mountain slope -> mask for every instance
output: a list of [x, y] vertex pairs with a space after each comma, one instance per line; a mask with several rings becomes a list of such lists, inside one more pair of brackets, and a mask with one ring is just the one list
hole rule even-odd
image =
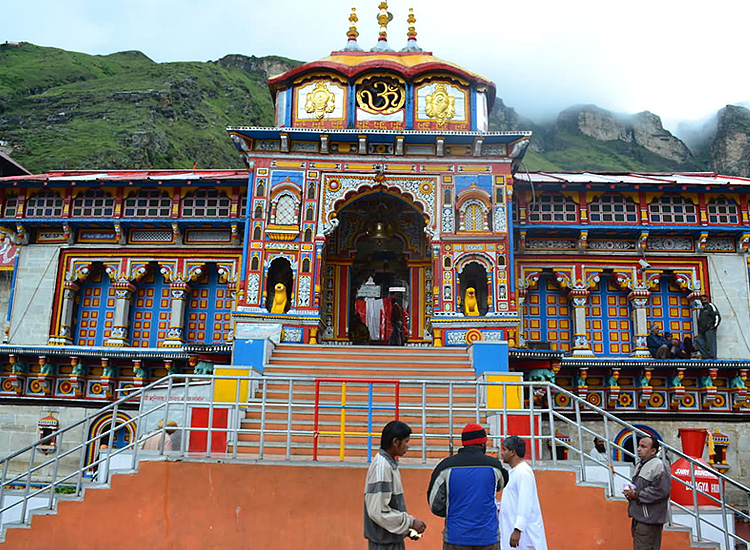
[[[256, 58], [232, 54], [214, 62], [155, 63], [137, 50], [97, 56], [22, 43], [0, 45], [0, 149], [35, 173], [56, 169], [135, 169], [158, 168], [240, 168], [241, 162], [225, 132], [225, 125], [273, 125], [273, 105], [266, 84], [268, 78], [301, 64], [278, 56]], [[744, 107], [728, 106], [720, 111], [715, 131], [692, 153], [684, 143], [664, 129], [658, 116], [648, 112], [631, 115], [614, 114], [592, 105], [572, 107], [561, 112], [554, 122], [539, 124], [521, 116], [498, 97], [490, 117], [490, 131], [532, 130], [532, 144], [525, 158], [528, 169], [555, 171], [613, 170], [632, 171], [712, 171], [750, 177], [750, 111]]]
[[[22, 43], [18, 46], [0, 45], [0, 88], [5, 99], [0, 102], [0, 147], [34, 172], [53, 169], [190, 168], [196, 163], [203, 168], [241, 167], [239, 159], [226, 135], [225, 126], [231, 124], [272, 125], [273, 107], [265, 82], [268, 75], [259, 68], [253, 72], [238, 64], [235, 55], [228, 63], [155, 63], [138, 52], [128, 52], [106, 56], [92, 56]], [[285, 71], [298, 63], [281, 58], [272, 58], [272, 64]]]

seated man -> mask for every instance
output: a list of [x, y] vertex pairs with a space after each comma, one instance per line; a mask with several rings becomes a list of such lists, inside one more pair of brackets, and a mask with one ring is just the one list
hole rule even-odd
[[670, 358], [677, 359], [690, 359], [690, 354], [687, 353], [679, 339], [673, 337], [671, 340], [669, 354]]
[[653, 358], [662, 359], [667, 359], [669, 355], [669, 347], [668, 343], [662, 335], [660, 335], [658, 326], [653, 325], [647, 338], [647, 346]]

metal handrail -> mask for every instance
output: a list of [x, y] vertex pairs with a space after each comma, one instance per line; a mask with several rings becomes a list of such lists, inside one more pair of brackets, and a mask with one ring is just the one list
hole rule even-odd
[[[269, 459], [290, 461], [300, 449], [295, 443], [295, 437], [325, 437], [328, 431], [340, 436], [338, 431], [302, 426], [295, 422], [295, 414], [319, 415], [316, 421], [324, 422], [320, 402], [329, 398], [322, 390], [313, 400], [314, 377], [264, 377], [252, 371], [248, 376], [216, 375], [171, 375], [132, 391], [84, 418], [0, 459], [0, 526], [3, 513], [19, 509], [21, 522], [26, 521], [30, 500], [41, 496], [46, 499], [46, 508], [53, 509], [56, 504], [56, 487], [73, 485], [77, 497], [88, 484], [108, 482], [113, 458], [127, 452], [130, 470], [135, 470], [143, 453], [139, 445], [151, 437], [168, 438], [167, 421], [171, 415], [180, 414], [187, 419], [191, 401], [190, 391], [208, 390], [208, 399], [199, 403], [209, 409], [206, 427], [180, 426], [180, 449], [166, 450], [162, 447], [155, 456], [161, 457], [241, 459], [241, 438], [255, 438], [258, 456], [251, 456], [253, 460], [266, 460], [267, 438], [283, 435], [284, 457], [269, 454]], [[427, 463], [427, 448], [447, 444], [447, 452], [453, 452], [453, 436], [467, 419], [485, 423], [494, 418], [490, 436], [493, 442], [508, 434], [509, 419], [519, 418], [528, 429], [522, 436], [531, 441], [530, 460], [535, 467], [548, 464], [540, 455], [546, 445], [551, 450], [551, 466], [560, 467], [557, 450], [560, 446], [571, 453], [582, 481], [587, 481], [587, 465], [597, 465], [607, 469], [606, 484], [610, 496], [617, 496], [617, 480], [630, 480], [616, 469], [612, 457], [616, 450], [635, 460], [635, 454], [610, 438], [612, 425], [631, 432], [634, 438], [649, 434], [563, 388], [544, 382], [491, 382], [487, 381], [400, 379], [399, 415], [413, 424], [413, 443], [421, 446], [420, 463]], [[690, 465], [691, 482], [673, 478], [679, 486], [689, 487], [693, 496], [693, 506], [671, 503], [674, 509], [693, 518], [697, 537], [707, 526], [723, 533], [725, 548], [732, 548], [732, 543], [749, 542], [730, 531], [726, 513], [750, 521], [749, 514], [727, 501], [727, 487], [750, 497], [750, 489], [718, 471], [710, 471], [720, 482], [720, 499], [695, 486], [695, 472], [701, 463], [665, 443], [661, 447], [673, 456], [686, 459]], [[371, 390], [358, 394], [371, 380], [348, 379], [347, 399], [363, 399], [373, 415], [373, 399], [386, 397]], [[607, 461], [603, 462], [585, 452], [585, 441], [594, 436], [604, 439], [607, 449]], [[218, 381], [230, 381], [235, 384], [235, 399], [228, 402], [215, 402], [214, 389]], [[513, 409], [508, 407], [508, 390], [519, 387], [528, 402], [527, 408]], [[136, 437], [121, 448], [113, 449], [115, 433], [124, 427], [133, 427]], [[108, 428], [89, 437], [89, 426], [94, 419], [107, 412], [113, 413]], [[698, 504], [699, 497], [714, 504], [723, 515], [720, 525], [707, 516]], [[502, 392], [501, 409], [487, 407], [487, 393], [496, 387]], [[17, 502], [5, 504], [3, 498], [12, 484], [22, 487], [24, 492]], [[48, 444], [57, 440], [58, 449], [53, 456], [39, 460], [38, 445]], [[197, 451], [188, 448], [187, 437], [205, 433], [205, 449]], [[233, 412], [232, 421], [223, 426], [213, 426], [219, 408]], [[557, 428], [568, 425], [577, 436], [569, 442], [556, 438]], [[572, 410], [561, 410], [553, 405], [555, 395], [565, 395], [573, 405]], [[604, 423], [598, 432], [582, 422], [584, 412]], [[123, 421], [118, 420], [117, 411], [137, 405], [137, 414]], [[162, 401], [147, 408], [147, 393], [156, 391], [164, 393]], [[212, 444], [225, 439], [231, 442], [231, 451], [215, 452]], [[87, 461], [87, 452], [94, 446], [94, 452], [105, 440], [108, 450]], [[145, 433], [147, 424], [156, 419], [164, 421], [159, 431]], [[244, 412], [245, 417], [257, 415], [259, 423], [256, 428], [240, 422]], [[11, 465], [27, 458], [28, 465], [23, 472], [13, 472]], [[270, 422], [271, 415], [280, 413], [284, 419], [281, 429]], [[248, 401], [240, 402], [242, 385], [250, 388]], [[435, 427], [427, 421], [442, 417], [443, 425]], [[371, 433], [373, 418], [368, 418], [364, 429]], [[404, 401], [403, 394], [410, 391], [414, 401]], [[308, 399], [299, 399], [299, 392], [308, 392]], [[77, 467], [63, 465], [77, 458]], [[75, 443], [77, 435], [74, 430], [82, 430], [81, 438]], [[345, 460], [342, 445], [340, 459]]]

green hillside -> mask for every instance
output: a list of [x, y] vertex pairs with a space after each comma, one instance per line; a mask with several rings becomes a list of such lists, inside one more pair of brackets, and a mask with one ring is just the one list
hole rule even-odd
[[[242, 164], [224, 130], [227, 125], [273, 125], [273, 106], [266, 84], [268, 77], [297, 66], [299, 62], [273, 56], [261, 58], [231, 55], [215, 62], [155, 63], [140, 52], [122, 52], [101, 57], [23, 43], [17, 45], [0, 43], [0, 148], [34, 173], [58, 169], [114, 169], [191, 168], [239, 168]], [[490, 130], [533, 130], [532, 148], [525, 157], [529, 170], [616, 170], [647, 171], [699, 169], [704, 159], [678, 166], [636, 144], [600, 140], [548, 126], [541, 126], [519, 116], [498, 98], [490, 118]]]
[[[204, 168], [240, 167], [241, 163], [225, 131], [225, 125], [272, 125], [273, 107], [265, 82], [266, 75], [241, 68], [228, 68], [216, 63], [155, 63], [139, 52], [126, 52], [104, 56], [93, 56], [23, 43], [18, 46], [0, 45], [0, 146], [9, 149], [16, 160], [34, 172], [58, 169], [191, 168], [195, 163]], [[275, 62], [294, 67], [296, 62], [275, 58]]]

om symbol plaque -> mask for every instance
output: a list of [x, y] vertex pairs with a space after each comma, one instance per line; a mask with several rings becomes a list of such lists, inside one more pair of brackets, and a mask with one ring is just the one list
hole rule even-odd
[[389, 76], [373, 76], [371, 77], [366, 77], [359, 82], [356, 96], [357, 100], [357, 107], [369, 113], [374, 114], [386, 115], [394, 113], [403, 108], [405, 103], [405, 86], [400, 80]]

